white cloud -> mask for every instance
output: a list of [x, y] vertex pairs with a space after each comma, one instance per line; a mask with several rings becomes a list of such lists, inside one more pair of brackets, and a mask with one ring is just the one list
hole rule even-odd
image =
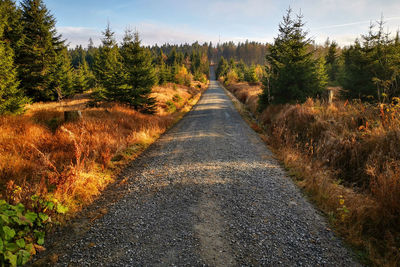
[[71, 27], [65, 26], [67, 27], [58, 27], [57, 29], [58, 33], [62, 34], [64, 40], [65, 38], [66, 40], [66, 44], [68, 44], [70, 48], [74, 48], [77, 45], [81, 45], [86, 46], [88, 43], [90, 37], [93, 41], [96, 46], [100, 43], [101, 33], [95, 29], [91, 28], [81, 27]]

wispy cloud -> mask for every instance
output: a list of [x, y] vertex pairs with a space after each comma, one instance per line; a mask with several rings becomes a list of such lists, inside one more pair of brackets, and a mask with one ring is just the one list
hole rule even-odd
[[71, 47], [75, 47], [77, 45], [83, 45], [88, 44], [89, 37], [90, 39], [91, 37], [96, 45], [100, 43], [101, 34], [102, 33], [93, 28], [79, 27], [71, 27], [65, 26], [63, 27], [58, 27], [57, 30], [62, 35], [64, 39], [67, 39], [66, 43]]
[[[325, 26], [314, 28], [313, 29], [313, 30], [328, 29], [344, 27], [352, 26], [357, 25], [361, 25], [365, 24], [374, 23], [377, 21], [375, 20], [366, 20], [364, 21], [360, 21], [348, 23], [340, 24]], [[392, 21], [395, 20], [400, 20], [400, 17], [392, 17], [390, 18], [384, 18], [384, 22]]]

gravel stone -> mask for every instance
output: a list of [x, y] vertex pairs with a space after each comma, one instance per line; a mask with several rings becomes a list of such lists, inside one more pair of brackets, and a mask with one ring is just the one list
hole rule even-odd
[[216, 81], [211, 81], [210, 86], [193, 110], [132, 163], [124, 174], [127, 179], [127, 194], [108, 208], [108, 213], [96, 221], [78, 239], [64, 245], [65, 253], [58, 258], [57, 266], [275, 266], [359, 266], [352, 255], [329, 228], [325, 219], [303, 196], [259, 137], [243, 120], [224, 91]]

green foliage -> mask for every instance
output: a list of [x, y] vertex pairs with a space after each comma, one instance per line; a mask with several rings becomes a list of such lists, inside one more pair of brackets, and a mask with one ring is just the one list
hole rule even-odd
[[74, 72], [73, 77], [73, 91], [76, 93], [82, 93], [94, 87], [95, 85], [95, 78], [92, 72], [89, 68], [87, 62], [86, 64], [86, 60], [84, 60], [82, 65], [77, 66], [79, 67], [72, 72]]
[[61, 41], [61, 37], [57, 35], [55, 27], [55, 19], [49, 12], [42, 0], [24, 0], [21, 2], [22, 14], [20, 22], [23, 26], [22, 35], [23, 33], [23, 42], [17, 52], [16, 61], [18, 68], [18, 75], [21, 82], [21, 86], [25, 92], [27, 96], [31, 97], [36, 101], [56, 100], [58, 96], [57, 85], [54, 83], [55, 77], [53, 77], [59, 59], [57, 55], [64, 47], [63, 41]]
[[[327, 82], [324, 68], [313, 58], [313, 53], [309, 51], [311, 40], [306, 38], [307, 33], [303, 31], [303, 27], [302, 16], [297, 15], [295, 19], [292, 18], [291, 9], [289, 9], [283, 19], [283, 21], [279, 26], [279, 34], [266, 57], [267, 62], [269, 66], [266, 70], [270, 72], [268, 83], [264, 83], [265, 88], [263, 93], [260, 98], [261, 107], [265, 107], [271, 99], [275, 103], [288, 103], [303, 102], [309, 97], [315, 97], [323, 92]], [[268, 97], [270, 92], [272, 97]]]
[[68, 209], [61, 204], [56, 205], [53, 201], [46, 201], [36, 196], [32, 196], [33, 208], [35, 212], [27, 210], [23, 204], [11, 205], [4, 200], [0, 200], [0, 262], [2, 266], [6, 265], [17, 266], [24, 265], [30, 260], [31, 256], [36, 253], [35, 248], [38, 244], [40, 246], [44, 244], [45, 231], [45, 226], [51, 222], [50, 216], [44, 213], [45, 211], [50, 212], [54, 210], [59, 213], [65, 213]]
[[149, 51], [141, 46], [141, 42], [139, 38], [139, 34], [136, 32], [133, 34], [128, 30], [125, 35], [121, 50], [122, 60], [125, 72], [127, 73], [125, 82], [127, 86], [124, 95], [121, 95], [118, 100], [129, 105], [142, 112], [149, 113], [153, 113], [155, 109], [155, 99], [149, 96], [156, 81], [155, 70], [152, 64], [152, 59]]
[[66, 48], [63, 48], [57, 55], [56, 59], [56, 63], [53, 70], [52, 70], [49, 78], [49, 82], [50, 88], [54, 88], [57, 94], [57, 99], [62, 99], [63, 97], [67, 97], [71, 96], [75, 94], [73, 83], [74, 81], [73, 72], [70, 59]]
[[216, 75], [217, 79], [221, 78], [222, 77], [226, 77], [226, 76], [228, 73], [229, 69], [229, 65], [225, 58], [223, 57], [222, 56], [218, 64], [216, 71]]
[[169, 101], [166, 102], [168, 112], [172, 113], [176, 111], [176, 106], [174, 102], [169, 100]]
[[0, 14], [3, 14], [0, 18], [0, 92], [0, 115], [5, 114], [19, 113], [23, 112], [24, 105], [29, 102], [28, 98], [24, 96], [22, 91], [19, 87], [19, 83], [17, 80], [17, 76], [16, 69], [14, 65], [14, 53], [9, 44], [9, 37], [5, 34], [10, 32], [10, 24], [8, 14], [16, 7], [8, 1], [0, 1]]
[[250, 83], [255, 83], [259, 81], [256, 71], [256, 69], [255, 65], [253, 65], [245, 71], [244, 78], [244, 80]]
[[367, 101], [371, 101], [388, 102], [391, 98], [399, 95], [400, 91], [400, 45], [397, 37], [391, 38], [389, 33], [384, 33], [384, 22], [380, 20], [377, 31], [375, 25], [371, 25], [368, 34], [362, 36], [362, 42], [356, 40], [355, 44], [343, 50], [343, 54], [344, 62], [342, 79], [340, 81], [346, 92], [345, 96], [349, 98], [358, 98]]
[[114, 32], [112, 32], [108, 24], [106, 29], [103, 33], [104, 37], [103, 40], [103, 46], [99, 50], [95, 57], [93, 68], [97, 83], [101, 86], [93, 94], [94, 101], [108, 101], [106, 102], [118, 101], [126, 92], [128, 88], [124, 83], [126, 79], [126, 74], [125, 74], [122, 62], [122, 58], [120, 54], [114, 38]]
[[28, 98], [24, 96], [22, 90], [18, 87], [19, 83], [16, 78], [16, 70], [13, 64], [13, 52], [7, 44], [2, 41], [0, 41], [0, 101], [0, 115], [5, 114], [20, 113], [24, 111], [24, 105], [29, 102]]
[[334, 83], [337, 81], [340, 64], [339, 63], [339, 58], [337, 54], [337, 52], [338, 44], [334, 41], [329, 44], [328, 52], [326, 56], [325, 57], [325, 64], [330, 83]]

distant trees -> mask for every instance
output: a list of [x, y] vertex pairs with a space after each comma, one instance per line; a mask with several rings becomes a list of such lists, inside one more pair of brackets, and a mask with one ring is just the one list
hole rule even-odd
[[283, 22], [279, 26], [279, 33], [277, 38], [275, 38], [274, 44], [270, 46], [269, 52], [266, 57], [267, 64], [269, 65], [269, 81], [264, 83], [265, 89], [260, 98], [261, 107], [265, 107], [268, 103], [286, 103], [303, 102], [309, 97], [314, 97], [321, 93], [327, 83], [327, 78], [323, 64], [313, 58], [313, 53], [308, 51], [311, 41], [307, 37], [307, 33], [303, 31], [304, 24], [300, 15], [293, 19], [291, 8], [283, 18]]
[[233, 82], [241, 82], [245, 81], [251, 83], [256, 83], [260, 81], [264, 76], [264, 71], [262, 70], [262, 66], [253, 64], [250, 66], [246, 65], [243, 60], [236, 62], [232, 59], [228, 62], [224, 57], [221, 57], [216, 70], [216, 75], [218, 79], [223, 79], [225, 83], [229, 84]]

